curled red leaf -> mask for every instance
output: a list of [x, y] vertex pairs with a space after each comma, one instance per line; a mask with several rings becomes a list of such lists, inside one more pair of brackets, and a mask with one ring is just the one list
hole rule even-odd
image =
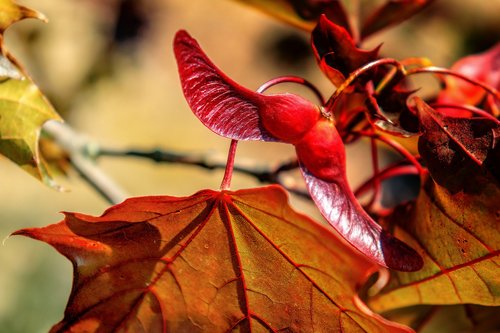
[[323, 70], [336, 86], [339, 86], [351, 72], [376, 59], [378, 55], [379, 47], [369, 51], [357, 48], [352, 36], [342, 27], [329, 20], [326, 16], [322, 15], [317, 25], [312, 33], [312, 46], [317, 60]]

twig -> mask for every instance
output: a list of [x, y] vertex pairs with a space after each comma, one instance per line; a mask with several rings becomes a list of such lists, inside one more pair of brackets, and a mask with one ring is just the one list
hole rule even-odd
[[[190, 153], [184, 153], [156, 148], [151, 150], [99, 148], [92, 153], [95, 158], [108, 156], [111, 157], [138, 157], [148, 159], [158, 163], [172, 163], [188, 165], [200, 167], [208, 170], [225, 169], [226, 164], [223, 158], [215, 156], [209, 153], [200, 154]], [[299, 196], [310, 199], [308, 192], [284, 183], [281, 176], [283, 172], [291, 171], [298, 168], [298, 161], [294, 159], [282, 163], [275, 167], [271, 167], [267, 165], [261, 165], [247, 166], [235, 163], [233, 170], [239, 173], [253, 177], [261, 183], [278, 184], [282, 186], [290, 192]]]
[[[225, 169], [226, 163], [223, 157], [217, 157], [210, 153], [199, 154], [157, 149], [148, 150], [142, 149], [124, 149], [101, 147], [95, 142], [74, 130], [66, 124], [54, 121], [49, 121], [43, 125], [44, 132], [51, 136], [69, 155], [71, 163], [83, 179], [87, 182], [108, 201], [113, 204], [123, 201], [129, 195], [95, 164], [95, 160], [101, 157], [138, 157], [148, 159], [160, 163], [171, 163], [195, 166], [208, 170]], [[242, 164], [234, 164], [234, 171], [253, 177], [261, 183], [278, 184], [285, 188], [289, 192], [304, 198], [310, 199], [309, 193], [301, 188], [285, 183], [282, 178], [282, 173], [298, 168], [298, 161], [294, 160], [284, 162], [275, 167], [263, 165], [246, 166]]]
[[84, 180], [85, 180], [109, 202], [115, 204], [123, 201], [128, 196], [124, 190], [119, 186], [93, 162], [89, 157], [90, 152], [93, 146], [87, 138], [73, 130], [69, 125], [56, 121], [49, 121], [44, 124], [43, 129], [50, 136], [69, 154], [70, 160], [73, 166]]

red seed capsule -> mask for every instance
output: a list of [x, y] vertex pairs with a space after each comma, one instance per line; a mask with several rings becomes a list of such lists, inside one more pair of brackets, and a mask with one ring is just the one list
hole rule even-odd
[[332, 121], [322, 117], [295, 146], [300, 162], [315, 176], [325, 181], [332, 182], [336, 182], [345, 178], [345, 152], [344, 145]]
[[296, 95], [286, 93], [278, 95], [262, 96], [262, 103], [259, 109], [259, 113], [262, 125], [270, 134], [284, 142], [294, 144], [298, 143], [311, 129], [317, 123], [321, 116], [319, 107], [308, 101]]

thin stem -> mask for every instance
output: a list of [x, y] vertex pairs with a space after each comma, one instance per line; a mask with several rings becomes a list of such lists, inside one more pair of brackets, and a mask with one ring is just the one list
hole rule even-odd
[[494, 88], [484, 83], [470, 78], [460, 73], [452, 71], [447, 69], [434, 66], [429, 66], [431, 67], [416, 68], [405, 71], [407, 76], [415, 74], [426, 73], [439, 74], [453, 76], [476, 86], [480, 87], [500, 101], [500, 92]]
[[[380, 173], [378, 156], [378, 152], [376, 142], [374, 138], [370, 138], [370, 145], [372, 157], [372, 162], [373, 174], [376, 175]], [[374, 204], [373, 203], [377, 202], [381, 195], [381, 183], [379, 179], [374, 177], [374, 181], [372, 183], [373, 191], [373, 195], [369, 203], [368, 202], [368, 206], [372, 206]]]
[[360, 131], [356, 132], [363, 136], [373, 138], [382, 142], [386, 144], [392, 148], [408, 160], [411, 164], [415, 166], [419, 172], [419, 174], [423, 174], [426, 172], [425, 170], [418, 161], [417, 158], [410, 153], [402, 146], [398, 143], [385, 137], [370, 131]]
[[405, 74], [405, 69], [397, 60], [389, 58], [382, 58], [369, 63], [359, 68], [350, 74], [348, 78], [340, 85], [327, 102], [325, 106], [327, 110], [332, 110], [337, 100], [351, 84], [363, 74], [373, 69], [384, 65], [388, 65], [395, 66], [400, 74]]
[[231, 189], [230, 188], [234, 167], [234, 161], [236, 153], [237, 145], [238, 141], [236, 140], [231, 140], [225, 171], [223, 179], [220, 187], [221, 191], [227, 190]]
[[262, 93], [273, 86], [278, 84], [285, 83], [295, 83], [303, 85], [309, 88], [316, 96], [322, 105], [326, 104], [324, 98], [315, 85], [308, 81], [303, 78], [296, 76], [284, 76], [282, 77], [278, 77], [270, 80], [266, 82], [257, 89], [257, 93]]
[[382, 170], [377, 174], [375, 174], [358, 187], [354, 192], [355, 196], [358, 197], [366, 193], [369, 189], [373, 188], [373, 184], [375, 181], [382, 182], [387, 179], [399, 176], [408, 175], [418, 175], [419, 173], [417, 169], [414, 165], [401, 165], [401, 162], [399, 162], [389, 166]]
[[43, 127], [43, 131], [50, 135], [69, 155], [71, 163], [84, 180], [88, 183], [110, 203], [115, 204], [123, 201], [128, 196], [124, 190], [119, 186], [106, 174], [96, 165], [90, 160], [88, 152], [92, 149], [93, 145], [87, 138], [73, 130], [69, 125], [56, 121], [47, 121]]
[[435, 104], [430, 104], [431, 107], [435, 109], [445, 108], [449, 108], [462, 110], [470, 112], [479, 116], [487, 118], [496, 121], [494, 122], [498, 122], [498, 119], [497, 119], [491, 114], [481, 109], [471, 105], [459, 105], [455, 104], [437, 103], [433, 103]]

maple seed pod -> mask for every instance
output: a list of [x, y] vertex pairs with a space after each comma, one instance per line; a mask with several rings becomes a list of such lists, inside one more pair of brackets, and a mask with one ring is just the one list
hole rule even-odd
[[313, 175], [323, 180], [333, 182], [337, 182], [345, 177], [345, 152], [344, 145], [332, 121], [326, 118], [319, 120], [312, 129], [304, 136], [300, 142], [295, 145], [300, 162], [310, 170]]
[[174, 48], [184, 95], [191, 109], [204, 125], [219, 135], [236, 140], [279, 141], [295, 145], [299, 162], [311, 196], [327, 221], [350, 243], [368, 257], [383, 266], [406, 271], [417, 270], [422, 267], [422, 259], [416, 252], [405, 244], [381, 230], [380, 226], [370, 218], [357, 201], [347, 182], [344, 145], [332, 121], [323, 115], [319, 107], [297, 95], [289, 94], [264, 95], [245, 88], [230, 79], [213, 64], [201, 49], [197, 42], [186, 31], [178, 31], [174, 41]]
[[178, 65], [180, 78], [184, 94], [189, 105], [193, 112], [203, 124], [218, 135], [237, 140], [247, 140], [280, 141], [290, 143], [295, 143], [316, 123], [320, 116], [319, 107], [299, 96], [287, 93], [283, 94], [265, 95], [254, 92], [236, 83], [219, 70], [210, 60], [201, 49], [198, 43], [185, 31], [181, 30], [176, 35], [174, 41], [174, 50]]
[[260, 103], [259, 113], [263, 127], [272, 135], [281, 141], [292, 144], [298, 143], [315, 125], [321, 117], [321, 115], [319, 107], [304, 99], [296, 95], [288, 94], [284, 94], [265, 96], [259, 96], [259, 105]]

